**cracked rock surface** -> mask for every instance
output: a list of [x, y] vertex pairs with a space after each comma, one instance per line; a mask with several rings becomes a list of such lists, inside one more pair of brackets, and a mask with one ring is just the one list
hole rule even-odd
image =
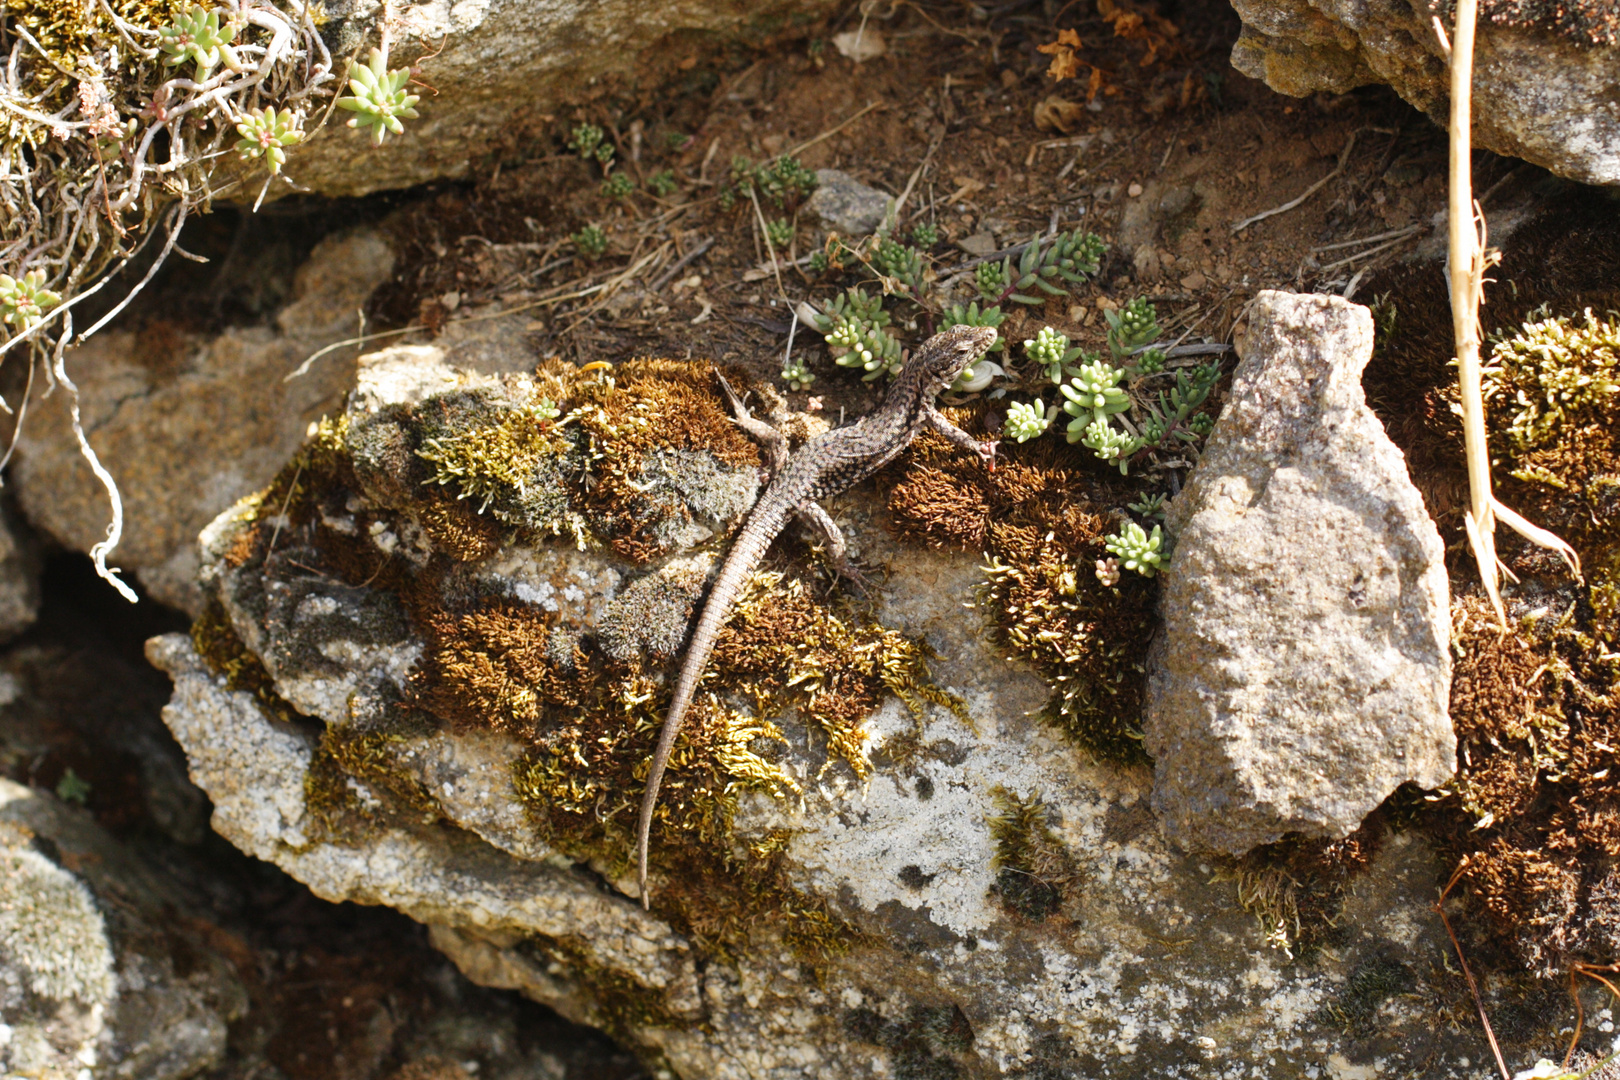
[[[1481, 15], [1473, 73], [1473, 144], [1520, 158], [1584, 183], [1614, 185], [1620, 178], [1620, 50], [1537, 29], [1494, 25]], [[1449, 71], [1431, 24], [1434, 13], [1427, 4], [1393, 0], [1233, 0], [1244, 27], [1232, 53], [1233, 67], [1287, 95], [1341, 94], [1361, 85], [1384, 83], [1445, 128], [1449, 106]]]
[[1175, 542], [1160, 603], [1166, 622], [1150, 663], [1144, 746], [1155, 759], [1154, 807], [1167, 834], [1185, 847], [1239, 854], [1290, 832], [1336, 840], [1354, 831], [1368, 813], [1405, 781], [1436, 788], [1456, 770], [1456, 740], [1446, 708], [1450, 684], [1449, 592], [1440, 537], [1409, 477], [1403, 457], [1365, 403], [1359, 377], [1373, 350], [1373, 324], [1369, 310], [1335, 297], [1263, 291], [1254, 300], [1236, 344], [1241, 358], [1228, 401], [1191, 480], [1166, 511], [1166, 531]]
[[[1149, 812], [1146, 771], [1094, 762], [1037, 718], [1049, 687], [995, 654], [965, 606], [981, 579], [976, 558], [900, 547], [886, 536], [883, 504], [859, 493], [831, 504], [861, 558], [891, 567], [888, 593], [874, 613], [890, 639], [927, 643], [938, 690], [960, 696], [960, 714], [931, 701], [915, 716], [886, 693], [860, 717], [848, 758], [799, 709], [748, 719], [770, 697], [721, 688], [682, 746], [740, 731], [711, 761], [737, 796], [728, 828], [705, 840], [670, 825], [655, 836], [653, 912], [640, 909], [626, 828], [640, 794], [632, 769], [652, 751], [670, 630], [687, 619], [711, 552], [682, 549], [685, 533], [637, 519], [637, 536], [674, 538], [649, 557], [516, 527], [482, 532], [497, 511], [519, 521], [532, 492], [491, 488], [488, 514], [421, 484], [408, 452], [415, 426], [491, 405], [480, 438], [535, 423], [521, 382], [456, 371], [436, 348], [413, 348], [365, 357], [347, 418], [322, 445], [367, 447], [362, 466], [327, 465], [342, 484], [265, 527], [253, 499], [220, 516], [202, 536], [211, 630], [152, 639], [147, 655], [175, 681], [165, 717], [214, 807], [214, 828], [242, 850], [280, 866], [325, 899], [390, 905], [429, 925], [434, 943], [477, 983], [517, 989], [574, 1020], [605, 1028], [657, 1066], [684, 1077], [1087, 1076], [1243, 1075], [1258, 1060], [1276, 1077], [1318, 1076], [1331, 1066], [1405, 1068], [1459, 1060], [1456, 1038], [1405, 997], [1379, 997], [1377, 1034], [1349, 1034], [1333, 1013], [1368, 958], [1439, 948], [1444, 935], [1429, 908], [1436, 863], [1414, 834], [1385, 837], [1346, 899], [1335, 950], [1299, 963], [1275, 948], [1210, 864], [1167, 845]], [[591, 679], [627, 678], [634, 691], [588, 739], [568, 743], [571, 728], [600, 721], [568, 699]], [[490, 689], [484, 724], [435, 720], [450, 673]], [[1054, 869], [1032, 889], [1007, 846], [1012, 820]], [[531, 627], [502, 650], [445, 635], [451, 619], [477, 616], [482, 635]], [[677, 816], [702, 793], [680, 750], [664, 810]], [[808, 601], [768, 574], [755, 626]], [[607, 790], [593, 773], [623, 741], [628, 771]], [[646, 499], [643, 511], [698, 521], [670, 499]], [[740, 920], [724, 906], [739, 880], [749, 889]], [[586, 445], [574, 419], [541, 431]], [[435, 455], [471, 439], [440, 426]], [[590, 443], [597, 462], [616, 460], [612, 438]], [[752, 466], [716, 468], [753, 483]], [[538, 672], [519, 685], [496, 669]], [[846, 612], [844, 633], [866, 625]]]

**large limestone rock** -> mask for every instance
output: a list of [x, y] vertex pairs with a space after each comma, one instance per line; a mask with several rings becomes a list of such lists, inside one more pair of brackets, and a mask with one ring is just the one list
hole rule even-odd
[[8, 780], [0, 779], [0, 1074], [58, 1080], [87, 1080], [91, 1076], [142, 1080], [181, 1080], [223, 1061], [229, 1024], [247, 1010], [247, 995], [230, 966], [193, 927], [188, 899], [110, 838], [85, 813]]
[[[342, 126], [341, 115], [325, 133], [289, 155], [288, 172], [302, 187], [329, 196], [352, 196], [466, 175], [472, 162], [528, 132], [547, 129], [563, 110], [609, 94], [652, 90], [707, 63], [729, 46], [765, 44], [775, 36], [805, 29], [838, 7], [829, 0], [682, 0], [652, 4], [629, 0], [432, 0], [389, 8], [397, 27], [392, 62], [414, 62], [422, 55], [422, 79], [435, 89], [418, 107], [422, 118], [409, 123], [405, 133], [373, 148], [363, 133]], [[377, 4], [372, 0], [343, 0], [327, 5], [329, 48], [340, 58], [376, 41]]]
[[[1577, 181], [1600, 184], [1620, 184], [1620, 50], [1541, 30], [1491, 24], [1486, 9], [1479, 25], [1473, 74], [1474, 145], [1524, 159]], [[1428, 4], [1394, 0], [1232, 0], [1245, 25], [1231, 57], [1234, 67], [1284, 93], [1299, 96], [1320, 92], [1339, 94], [1368, 83], [1387, 83], [1406, 100], [1444, 127], [1449, 106], [1448, 69], [1431, 24], [1434, 13]]]
[[[575, 1020], [603, 1026], [672, 1074], [688, 1077], [1146, 1077], [1200, 1069], [1297, 1077], [1415, 1069], [1475, 1053], [1473, 1039], [1436, 1026], [1419, 998], [1378, 991], [1353, 1007], [1377, 1016], [1375, 1036], [1350, 1035], [1334, 1013], [1386, 958], [1442, 948], [1445, 937], [1429, 907], [1437, 870], [1432, 851], [1415, 835], [1388, 837], [1344, 907], [1333, 950], [1300, 964], [1278, 949], [1209, 863], [1172, 849], [1153, 826], [1144, 771], [1098, 763], [1036, 717], [1050, 688], [996, 655], [965, 608], [983, 579], [977, 558], [902, 548], [887, 538], [878, 501], [862, 495], [832, 503], [861, 557], [893, 570], [875, 617], [896, 635], [862, 649], [918, 638], [936, 650], [936, 687], [961, 695], [971, 722], [932, 704], [914, 719], [896, 698], [879, 695], [846, 749], [873, 770], [864, 779], [800, 711], [769, 712], [741, 691], [718, 690], [733, 728], [712, 712], [681, 742], [664, 807], [674, 816], [714, 768], [741, 792], [730, 831], [707, 845], [673, 829], [655, 834], [653, 913], [640, 909], [626, 831], [655, 733], [669, 629], [683, 627], [707, 561], [685, 550], [689, 529], [649, 561], [519, 528], [479, 531], [485, 519], [522, 521], [548, 492], [487, 486], [487, 513], [419, 481], [421, 424], [439, 425], [427, 450], [449, 462], [453, 452], [524, 429], [536, 415], [480, 411], [525, 385], [447, 369], [438, 349], [416, 347], [365, 361], [342, 438], [354, 471], [321, 472], [337, 428], [302, 460], [314, 505], [239, 503], [204, 532], [202, 562], [214, 613], [192, 634], [153, 639], [147, 654], [175, 680], [165, 718], [214, 804], [214, 828], [240, 848], [284, 868], [324, 898], [391, 905], [432, 926], [433, 940], [475, 982], [516, 989]], [[614, 482], [651, 497], [641, 535], [659, 535], [658, 519], [699, 522], [696, 493], [673, 496], [668, 449], [629, 451], [598, 425], [586, 499]], [[604, 722], [574, 675], [587, 664], [599, 687], [620, 678], [635, 690]], [[438, 724], [452, 677], [488, 689], [476, 716]], [[793, 595], [769, 581], [761, 629], [793, 610]], [[689, 764], [723, 729], [742, 733], [702, 770]], [[614, 667], [600, 641], [629, 658], [644, 648], [650, 667]], [[802, 673], [830, 687], [856, 678], [837, 670]], [[710, 514], [737, 513], [730, 495], [710, 493]], [[739, 880], [749, 891], [742, 917], [727, 914]], [[863, 632], [865, 615], [845, 613], [844, 633]], [[823, 623], [792, 637], [812, 651]], [[477, 429], [442, 426], [452, 417], [482, 417]], [[752, 468], [716, 467], [750, 484]]]
[[1165, 525], [1174, 544], [1161, 603], [1165, 624], [1150, 666], [1144, 745], [1155, 760], [1154, 806], [1166, 834], [1185, 847], [1239, 853], [1292, 832], [1318, 837], [1342, 838], [1403, 781], [1436, 788], [1456, 771], [1456, 742], [1447, 712], [1450, 676], [1448, 590], [1440, 539], [1395, 447], [1365, 403], [1359, 376], [1371, 355], [1374, 325], [1367, 309], [1335, 297], [1264, 291], [1254, 301], [1236, 345], [1243, 360], [1234, 375], [1229, 399], [1189, 484], [1170, 506]]

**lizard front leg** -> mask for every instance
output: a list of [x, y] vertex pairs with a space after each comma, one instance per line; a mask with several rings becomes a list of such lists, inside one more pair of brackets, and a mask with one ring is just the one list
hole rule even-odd
[[734, 414], [733, 421], [761, 446], [765, 451], [768, 469], [772, 478], [779, 474], [785, 466], [789, 457], [789, 444], [786, 436], [766, 422], [753, 418], [749, 410], [724, 377], [717, 371], [716, 376]]
[[795, 514], [799, 520], [820, 534], [824, 542], [828, 560], [837, 575], [848, 581], [864, 595], [869, 587], [869, 582], [859, 567], [848, 558], [847, 544], [841, 531], [829, 514], [816, 502], [807, 500], [795, 508]]
[[956, 425], [930, 404], [925, 415], [930, 428], [943, 436], [960, 449], [978, 455], [990, 471], [994, 472], [996, 449], [1000, 440], [979, 441]]

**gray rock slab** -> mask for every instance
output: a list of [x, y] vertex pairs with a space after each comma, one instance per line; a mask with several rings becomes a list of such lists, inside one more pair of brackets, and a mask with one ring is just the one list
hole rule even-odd
[[110, 837], [85, 812], [0, 777], [0, 1031], [0, 1075], [79, 1080], [95, 1077], [182, 1080], [220, 1063], [225, 1055], [229, 1023], [245, 1013], [249, 999], [229, 963], [188, 927], [189, 903], [181, 893]]
[[1162, 609], [1166, 623], [1150, 660], [1145, 746], [1156, 762], [1152, 802], [1167, 836], [1182, 846], [1237, 854], [1293, 831], [1312, 837], [1343, 837], [1403, 781], [1435, 788], [1455, 772], [1456, 741], [1449, 719], [1449, 596], [1440, 537], [1407, 473], [1404, 459], [1365, 404], [1360, 377], [1374, 344], [1369, 310], [1335, 297], [1264, 291], [1257, 296], [1236, 342], [1241, 359], [1227, 403], [1190, 482], [1167, 511], [1166, 528], [1175, 545], [1165, 573]]
[[[1620, 49], [1592, 46], [1541, 30], [1492, 25], [1482, 14], [1478, 27], [1473, 75], [1473, 145], [1522, 158], [1577, 181], [1613, 185], [1620, 180]], [[1371, 0], [1233, 0], [1244, 27], [1232, 54], [1233, 67], [1283, 93], [1304, 97], [1317, 92], [1341, 94], [1361, 85], [1385, 83], [1444, 128], [1449, 107], [1448, 68], [1432, 26], [1430, 6]]]
[[[836, 7], [827, 0], [673, 0], [655, 5], [633, 0], [428, 0], [390, 8], [397, 27], [392, 64], [421, 63], [422, 79], [432, 85], [404, 133], [374, 148], [364, 133], [335, 123], [289, 156], [288, 171], [303, 188], [330, 197], [359, 195], [466, 175], [474, 162], [518, 133], [557, 132], [562, 126], [553, 118], [570, 115], [569, 108], [613, 94], [645, 94], [684, 76], [694, 65], [710, 66], [731, 47], [760, 47], [793, 26], [809, 26]], [[325, 9], [333, 22], [326, 35], [334, 55], [342, 57], [375, 44], [381, 7], [372, 0], [334, 0]], [[272, 198], [294, 189], [271, 187]]]
[[805, 204], [806, 211], [817, 218], [827, 227], [846, 237], [870, 234], [881, 225], [894, 199], [890, 195], [863, 183], [841, 170], [822, 169], [817, 171], [818, 186]]

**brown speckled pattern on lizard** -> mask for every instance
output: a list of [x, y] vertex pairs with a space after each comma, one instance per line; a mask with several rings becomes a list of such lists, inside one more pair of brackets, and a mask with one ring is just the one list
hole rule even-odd
[[777, 472], [751, 511], [719, 571], [691, 639], [650, 768], [639, 817], [637, 838], [638, 884], [644, 908], [650, 900], [646, 882], [649, 836], [660, 784], [676, 738], [718, 636], [748, 578], [791, 517], [800, 515], [825, 532], [834, 562], [842, 568], [844, 544], [834, 524], [815, 502], [855, 485], [894, 459], [925, 428], [933, 429], [993, 467], [995, 442], [981, 443], [946, 419], [935, 407], [935, 398], [994, 344], [997, 334], [992, 328], [957, 326], [930, 337], [908, 360], [879, 409], [852, 424], [821, 434], [788, 457], [781, 435], [748, 414], [733, 397], [738, 423], [756, 437], [768, 441]]

